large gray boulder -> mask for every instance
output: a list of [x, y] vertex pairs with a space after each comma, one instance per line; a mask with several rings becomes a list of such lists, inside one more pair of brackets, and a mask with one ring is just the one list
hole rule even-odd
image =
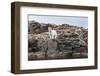
[[47, 48], [48, 48], [46, 52], [47, 56], [47, 58], [51, 58], [51, 59], [53, 58], [57, 58], [58, 54], [57, 47], [57, 41], [52, 39], [48, 40], [47, 44]]

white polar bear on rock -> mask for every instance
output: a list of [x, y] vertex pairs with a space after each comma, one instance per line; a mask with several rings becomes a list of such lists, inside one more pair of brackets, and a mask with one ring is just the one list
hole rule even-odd
[[51, 39], [56, 39], [57, 38], [57, 34], [56, 30], [55, 30], [50, 27], [48, 27], [49, 37]]

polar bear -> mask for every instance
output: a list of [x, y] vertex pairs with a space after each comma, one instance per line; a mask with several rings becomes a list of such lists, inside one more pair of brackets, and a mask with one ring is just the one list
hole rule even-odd
[[52, 29], [54, 28], [48, 27], [49, 37], [51, 39], [56, 39], [57, 38], [57, 34], [56, 30]]

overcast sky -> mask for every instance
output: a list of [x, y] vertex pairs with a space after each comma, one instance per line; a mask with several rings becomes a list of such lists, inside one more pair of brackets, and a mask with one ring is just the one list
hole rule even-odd
[[40, 15], [42, 16], [38, 15], [29, 15], [28, 17], [29, 21], [33, 21], [32, 20], [42, 23], [46, 23], [57, 24], [70, 24], [82, 27], [87, 28], [88, 26], [88, 17], [76, 17], [72, 16], [74, 17], [68, 16], [44, 16]]

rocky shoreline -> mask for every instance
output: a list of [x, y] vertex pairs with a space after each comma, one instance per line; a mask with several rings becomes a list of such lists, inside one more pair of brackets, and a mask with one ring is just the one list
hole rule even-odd
[[[87, 42], [88, 38], [88, 29], [82, 28], [84, 27], [79, 27], [74, 25], [64, 24], [59, 25], [51, 24], [40, 23], [35, 21], [31, 21], [30, 23], [29, 21], [28, 40], [28, 60], [43, 60], [58, 59], [68, 59], [83, 58], [87, 58], [88, 56], [88, 40]], [[48, 36], [48, 26], [50, 26], [54, 28], [57, 32], [58, 36], [56, 39], [50, 39]], [[79, 30], [77, 29], [81, 29], [81, 33]]]

